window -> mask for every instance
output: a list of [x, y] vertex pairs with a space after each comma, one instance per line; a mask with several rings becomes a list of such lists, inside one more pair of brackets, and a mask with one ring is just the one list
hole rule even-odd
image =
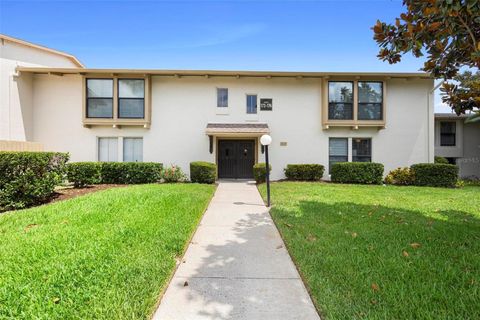
[[358, 120], [382, 120], [383, 116], [382, 112], [383, 108], [383, 82], [372, 82], [358, 81]]
[[247, 95], [247, 114], [256, 114], [257, 112], [257, 95]]
[[98, 138], [98, 159], [99, 161], [110, 162], [114, 162], [118, 161], [118, 139], [116, 138]]
[[118, 79], [118, 108], [119, 118], [131, 118], [138, 119], [144, 118], [144, 108], [145, 84], [143, 79]]
[[328, 118], [331, 120], [353, 120], [353, 82], [329, 82], [328, 91]]
[[86, 87], [87, 107], [86, 109], [88, 118], [113, 118], [113, 79], [86, 79]]
[[123, 141], [123, 161], [126, 162], [142, 162], [143, 160], [143, 138], [124, 138]]
[[365, 139], [352, 138], [352, 161], [355, 162], [371, 162], [372, 151], [371, 148], [371, 138]]
[[448, 122], [440, 122], [440, 146], [455, 146], [456, 144], [456, 122], [450, 121]]
[[228, 88], [217, 88], [217, 107], [221, 108], [225, 108], [228, 107]]
[[329, 172], [331, 172], [332, 165], [339, 162], [348, 162], [348, 139], [346, 138], [330, 138], [329, 141]]

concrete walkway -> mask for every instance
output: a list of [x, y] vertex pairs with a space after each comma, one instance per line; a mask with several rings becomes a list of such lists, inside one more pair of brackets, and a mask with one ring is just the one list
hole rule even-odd
[[221, 182], [188, 248], [185, 256], [168, 287], [159, 307], [152, 319], [159, 320], [208, 319], [222, 320], [227, 319], [260, 319], [264, 320], [299, 319], [305, 320], [320, 319], [277, 230], [271, 219], [255, 185], [247, 182]]

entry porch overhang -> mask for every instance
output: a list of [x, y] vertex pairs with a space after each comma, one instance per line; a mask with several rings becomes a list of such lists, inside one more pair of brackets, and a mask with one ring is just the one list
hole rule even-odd
[[270, 134], [270, 130], [267, 123], [208, 123], [206, 129], [206, 133], [208, 136], [221, 137], [259, 137], [265, 134]]

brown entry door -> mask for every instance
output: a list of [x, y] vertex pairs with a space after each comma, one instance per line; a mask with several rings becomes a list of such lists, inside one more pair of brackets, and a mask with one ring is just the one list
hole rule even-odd
[[255, 148], [254, 150], [255, 142], [252, 140], [219, 140], [218, 145], [218, 157], [217, 161], [218, 165], [218, 174], [219, 178], [236, 179], [249, 179], [253, 178], [253, 167], [255, 160]]

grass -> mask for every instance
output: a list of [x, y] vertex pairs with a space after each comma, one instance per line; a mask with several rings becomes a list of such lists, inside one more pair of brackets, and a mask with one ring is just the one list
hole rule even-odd
[[191, 184], [151, 185], [111, 189], [52, 204], [26, 210], [0, 214], [0, 319], [147, 319], [153, 312], [160, 295], [175, 267], [177, 257], [181, 256], [214, 191], [214, 186]]
[[[480, 319], [480, 187], [471, 186], [460, 189], [380, 186], [343, 185], [335, 184], [282, 182], [272, 184], [273, 217], [323, 319]], [[260, 190], [265, 197], [265, 186], [261, 185]]]

